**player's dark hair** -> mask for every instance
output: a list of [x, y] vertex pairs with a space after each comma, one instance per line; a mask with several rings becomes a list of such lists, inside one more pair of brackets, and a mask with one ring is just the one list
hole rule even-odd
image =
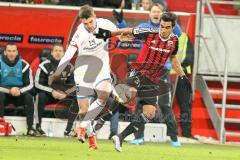
[[16, 43], [12, 42], [9, 42], [5, 45], [4, 50], [6, 50], [7, 46], [17, 46]]
[[82, 19], [87, 19], [95, 15], [94, 11], [92, 7], [88, 5], [85, 5], [81, 7], [79, 13], [79, 18]]
[[169, 12], [164, 12], [161, 17], [160, 22], [162, 20], [166, 22], [167, 22], [171, 21], [172, 23], [172, 27], [174, 27], [176, 23], [177, 18], [176, 14]]

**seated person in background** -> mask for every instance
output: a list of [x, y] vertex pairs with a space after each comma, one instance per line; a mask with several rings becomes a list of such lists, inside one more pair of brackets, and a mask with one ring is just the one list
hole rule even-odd
[[32, 90], [33, 86], [33, 79], [32, 75], [31, 70], [28, 63], [24, 60], [23, 60], [18, 52], [18, 49], [16, 44], [12, 43], [8, 43], [5, 48], [4, 52], [0, 57], [0, 118], [3, 118], [4, 114], [4, 106], [10, 103], [13, 103], [18, 106], [19, 105], [24, 105], [27, 118], [27, 135], [33, 136], [37, 135], [34, 129], [32, 128], [33, 122], [34, 106], [33, 97], [30, 91]]
[[[69, 108], [68, 117], [68, 123], [65, 131], [64, 134], [66, 136], [70, 133], [73, 123], [78, 113], [78, 107], [74, 91], [72, 95], [67, 95], [68, 90], [74, 86], [73, 71], [73, 67], [70, 63], [66, 68], [61, 74], [60, 78], [54, 83], [50, 86], [48, 84], [48, 80], [50, 75], [52, 75], [55, 71], [60, 61], [64, 54], [64, 47], [60, 44], [55, 44], [53, 47], [51, 54], [50, 54], [48, 59], [44, 61], [40, 64], [35, 77], [35, 85], [38, 90], [36, 101], [36, 102], [38, 106], [38, 118], [39, 122], [36, 126], [36, 130], [42, 135], [46, 135], [44, 131], [41, 128], [41, 120], [45, 105], [51, 103], [56, 103], [67, 102], [72, 104], [68, 104]], [[71, 101], [68, 100], [71, 99]]]

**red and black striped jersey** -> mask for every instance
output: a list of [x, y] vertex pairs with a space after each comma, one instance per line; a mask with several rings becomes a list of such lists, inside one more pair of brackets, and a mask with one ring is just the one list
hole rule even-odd
[[156, 82], [157, 79], [159, 79], [162, 72], [162, 70], [168, 58], [172, 55], [176, 55], [178, 50], [178, 37], [172, 33], [167, 39], [162, 39], [159, 34], [159, 29], [143, 28], [137, 28], [133, 29], [133, 34], [135, 38], [142, 40], [143, 46], [141, 51], [138, 56], [138, 58], [135, 63], [133, 63], [131, 67], [134, 69], [138, 70], [143, 75], [144, 75], [151, 80], [151, 81]]

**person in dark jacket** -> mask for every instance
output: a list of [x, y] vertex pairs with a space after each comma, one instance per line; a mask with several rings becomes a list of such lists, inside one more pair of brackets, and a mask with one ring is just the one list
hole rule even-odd
[[5, 47], [4, 52], [0, 57], [0, 118], [3, 118], [4, 114], [4, 106], [10, 103], [12, 103], [16, 105], [17, 106], [24, 105], [27, 119], [27, 135], [33, 136], [37, 135], [34, 129], [32, 128], [33, 122], [34, 107], [33, 96], [30, 91], [33, 89], [33, 79], [32, 75], [31, 70], [28, 63], [24, 60], [21, 57], [18, 51], [18, 48], [16, 44], [12, 43], [8, 43]]
[[37, 92], [36, 102], [38, 106], [38, 122], [36, 126], [36, 130], [42, 135], [46, 135], [44, 131], [41, 128], [42, 117], [45, 105], [51, 103], [58, 103], [66, 105], [69, 107], [68, 118], [68, 122], [64, 135], [67, 136], [70, 132], [72, 128], [73, 123], [75, 119], [78, 114], [78, 107], [75, 92], [67, 92], [74, 86], [73, 71], [73, 67], [70, 63], [66, 68], [63, 72], [62, 72], [60, 77], [56, 82], [51, 85], [49, 85], [48, 80], [50, 75], [52, 75], [55, 71], [60, 61], [64, 54], [64, 48], [63, 46], [59, 44], [55, 44], [50, 55], [47, 60], [44, 61], [40, 64], [35, 77], [35, 86], [38, 90]]

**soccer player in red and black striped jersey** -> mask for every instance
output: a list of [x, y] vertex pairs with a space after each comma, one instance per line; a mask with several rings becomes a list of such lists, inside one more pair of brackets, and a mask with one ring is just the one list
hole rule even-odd
[[132, 64], [131, 68], [132, 70], [128, 78], [127, 83], [130, 87], [129, 89], [130, 91], [126, 97], [130, 99], [135, 96], [139, 97], [143, 104], [142, 113], [135, 118], [126, 128], [125, 130], [118, 135], [112, 137], [115, 144], [115, 149], [120, 152], [122, 151], [122, 142], [124, 138], [138, 130], [140, 125], [143, 123], [149, 122], [151, 119], [155, 117], [155, 112], [157, 104], [157, 95], [163, 94], [168, 92], [169, 86], [165, 90], [161, 85], [161, 79], [159, 78], [163, 74], [163, 68], [166, 61], [169, 57], [173, 68], [177, 73], [186, 83], [190, 83], [182, 69], [181, 65], [176, 56], [178, 49], [178, 40], [177, 36], [172, 33], [173, 28], [175, 24], [176, 18], [177, 18], [175, 14], [169, 12], [165, 12], [161, 17], [160, 24], [160, 29], [142, 28], [135, 29], [131, 28], [120, 29], [112, 32], [106, 30], [100, 29], [98, 34], [96, 34], [96, 37], [106, 39], [113, 36], [130, 34], [134, 36], [134, 37], [143, 41], [143, 46], [142, 50], [137, 59], [136, 63]]

